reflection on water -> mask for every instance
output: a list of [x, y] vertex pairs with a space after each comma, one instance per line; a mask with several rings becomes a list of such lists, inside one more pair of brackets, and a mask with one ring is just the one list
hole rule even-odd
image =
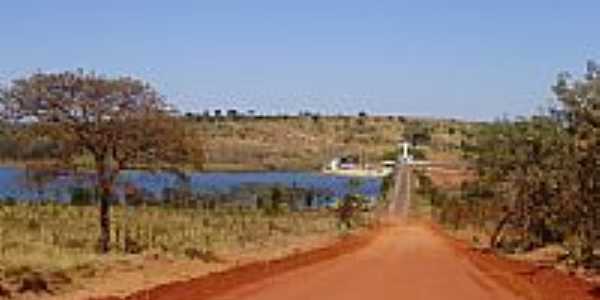
[[[308, 191], [317, 195], [327, 195], [331, 197], [342, 197], [350, 192], [359, 193], [368, 197], [378, 197], [380, 190], [381, 180], [374, 178], [361, 179], [360, 185], [353, 190], [350, 177], [333, 176], [307, 172], [269, 172], [223, 173], [216, 172], [204, 173], [193, 173], [184, 179], [174, 174], [159, 172], [135, 171], [124, 171], [119, 178], [117, 188], [118, 194], [122, 194], [126, 186], [134, 187], [143, 192], [150, 198], [161, 200], [174, 190], [184, 187], [191, 193], [198, 194], [226, 194], [237, 193], [241, 191], [257, 190], [275, 186], [302, 191]], [[5, 199], [9, 198], [19, 200], [49, 200], [70, 201], [74, 190], [93, 188], [94, 178], [91, 174], [71, 174], [67, 173], [49, 174], [31, 173], [19, 168], [0, 168], [0, 198]]]

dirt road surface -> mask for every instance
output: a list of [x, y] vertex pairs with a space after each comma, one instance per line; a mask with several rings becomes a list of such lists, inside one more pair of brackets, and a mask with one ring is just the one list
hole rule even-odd
[[215, 299], [222, 300], [339, 300], [390, 299], [433, 300], [437, 299], [452, 300], [513, 300], [522, 299], [498, 284], [481, 272], [465, 257], [458, 254], [446, 241], [427, 226], [403, 222], [410, 207], [410, 168], [404, 167], [398, 171], [390, 212], [394, 225], [381, 232], [368, 246], [356, 252], [265, 280], [235, 289]]
[[247, 285], [231, 291], [214, 299], [225, 300], [297, 300], [341, 300], [388, 299], [433, 300], [437, 299], [452, 300], [513, 300], [521, 299], [508, 290], [499, 285], [482, 273], [466, 259], [460, 256], [440, 237], [424, 226], [416, 225], [401, 225], [386, 230], [368, 246], [351, 255], [344, 256], [259, 282]]

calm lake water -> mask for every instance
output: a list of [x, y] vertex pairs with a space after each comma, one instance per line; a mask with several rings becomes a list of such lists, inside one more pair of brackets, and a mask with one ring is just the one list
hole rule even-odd
[[[292, 187], [312, 190], [338, 197], [343, 196], [350, 191], [350, 177], [325, 175], [317, 173], [305, 172], [264, 172], [230, 173], [211, 172], [205, 173], [198, 172], [190, 174], [188, 183], [194, 193], [228, 193], [240, 188], [250, 186], [277, 186]], [[13, 198], [18, 200], [57, 199], [63, 201], [69, 201], [70, 189], [80, 187], [93, 187], [94, 179], [89, 175], [83, 175], [65, 174], [45, 181], [40, 179], [37, 185], [32, 180], [28, 180], [27, 172], [23, 169], [6, 167], [0, 169], [0, 199]], [[182, 182], [175, 174], [163, 173], [155, 173], [143, 171], [124, 171], [119, 178], [119, 186], [129, 184], [150, 192], [159, 198], [164, 189], [177, 187]], [[377, 197], [380, 192], [381, 179], [375, 178], [360, 178], [361, 185], [357, 192], [370, 197]]]

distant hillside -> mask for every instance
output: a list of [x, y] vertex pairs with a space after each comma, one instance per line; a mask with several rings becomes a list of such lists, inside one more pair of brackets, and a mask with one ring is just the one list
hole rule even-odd
[[396, 145], [400, 139], [416, 136], [418, 142], [427, 146], [422, 148], [428, 157], [435, 159], [448, 159], [454, 156], [462, 138], [464, 129], [468, 127], [468, 123], [452, 120], [421, 119], [400, 117], [334, 117], [312, 116], [286, 117], [205, 117], [188, 115], [189, 122], [206, 137], [207, 170], [317, 170], [334, 157], [341, 155], [355, 155], [363, 159], [367, 163], [375, 164], [384, 159], [391, 159], [396, 154]]

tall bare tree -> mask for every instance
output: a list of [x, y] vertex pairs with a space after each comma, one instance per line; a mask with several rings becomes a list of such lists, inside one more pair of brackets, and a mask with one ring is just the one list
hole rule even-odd
[[56, 154], [61, 167], [72, 166], [74, 159], [86, 155], [93, 157], [97, 179], [97, 185], [100, 195], [100, 250], [107, 253], [110, 249], [110, 207], [114, 184], [121, 170], [129, 168], [142, 166], [155, 169], [173, 168], [184, 164], [196, 168], [201, 167], [203, 159], [201, 142], [197, 136], [189, 131], [183, 120], [172, 116], [163, 97], [148, 84], [140, 80], [128, 77], [110, 78], [79, 70], [74, 72], [52, 73], [37, 73], [22, 79], [15, 80], [0, 94], [2, 115], [5, 119], [29, 129], [35, 137], [46, 137], [60, 144]]

